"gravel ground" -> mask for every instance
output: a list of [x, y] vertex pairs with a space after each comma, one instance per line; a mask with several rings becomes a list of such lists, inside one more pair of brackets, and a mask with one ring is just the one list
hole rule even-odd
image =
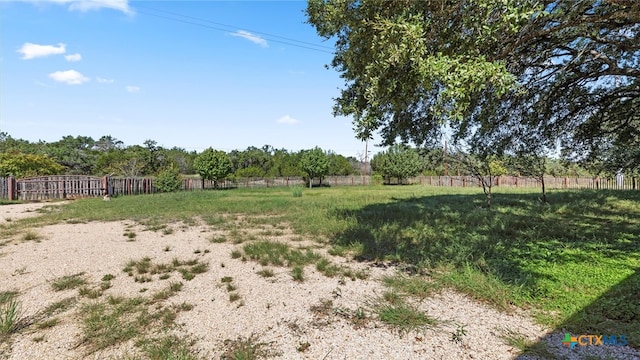
[[[165, 331], [193, 340], [192, 348], [203, 358], [220, 358], [230, 340], [251, 338], [261, 344], [268, 358], [300, 359], [537, 359], [532, 355], [519, 355], [519, 350], [505, 343], [504, 334], [515, 334], [529, 342], [544, 341], [555, 358], [568, 359], [605, 358], [640, 359], [640, 353], [628, 347], [594, 347], [570, 350], [562, 344], [562, 333], [549, 333], [521, 312], [504, 313], [452, 291], [445, 291], [423, 300], [415, 300], [414, 305], [439, 322], [433, 327], [401, 332], [390, 328], [373, 317], [372, 304], [387, 290], [380, 280], [383, 276], [395, 274], [395, 269], [370, 266], [327, 255], [323, 249], [316, 249], [336, 263], [370, 273], [367, 280], [330, 278], [318, 273], [312, 265], [305, 268], [305, 282], [292, 280], [289, 267], [271, 267], [275, 276], [266, 278], [256, 274], [263, 267], [255, 262], [232, 258], [231, 252], [242, 248], [243, 244], [211, 243], [212, 228], [172, 224], [174, 231], [170, 234], [148, 231], [131, 222], [93, 223], [85, 224], [60, 224], [34, 229], [42, 238], [38, 241], [15, 241], [0, 249], [0, 291], [18, 291], [24, 318], [35, 318], [49, 305], [69, 297], [79, 298], [77, 289], [54, 291], [50, 283], [63, 276], [82, 273], [89, 284], [99, 284], [105, 274], [115, 275], [112, 285], [97, 301], [80, 298], [79, 304], [60, 315], [56, 326], [39, 330], [34, 325], [23, 329], [0, 345], [0, 359], [102, 359], [126, 357], [137, 354], [140, 350], [130, 341], [96, 352], [90, 352], [83, 340], [83, 331], [79, 315], [81, 304], [99, 301], [109, 295], [133, 297], [164, 289], [167, 281], [159, 280], [143, 283], [134, 282], [122, 269], [128, 261], [149, 257], [154, 262], [168, 263], [173, 259], [195, 259], [209, 264], [209, 270], [184, 283], [183, 289], [166, 301], [175, 304], [192, 304], [192, 310], [179, 312], [175, 327]], [[35, 210], [44, 204], [6, 205], [0, 208], [0, 224], [38, 214]], [[272, 240], [288, 242], [292, 247], [315, 244], [305, 241], [291, 241], [293, 235], [285, 231], [283, 235], [271, 236]], [[230, 302], [228, 291], [220, 280], [230, 276], [240, 298]], [[359, 307], [365, 316], [365, 321], [353, 322], [354, 315]], [[128, 232], [136, 234], [134, 240], [122, 235]], [[321, 304], [332, 303], [323, 312]]]

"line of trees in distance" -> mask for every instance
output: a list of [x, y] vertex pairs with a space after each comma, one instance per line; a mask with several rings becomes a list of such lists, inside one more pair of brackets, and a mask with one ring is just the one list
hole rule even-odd
[[[156, 141], [148, 140], [141, 145], [126, 145], [109, 134], [97, 140], [84, 136], [64, 136], [59, 141], [47, 143], [43, 141], [33, 142], [14, 138], [6, 133], [0, 133], [0, 176], [12, 175], [18, 177], [61, 174], [134, 177], [155, 176], [168, 169], [183, 175], [201, 174], [213, 180], [219, 180], [224, 178], [301, 177], [321, 178], [328, 175], [342, 176], [363, 174], [365, 168], [364, 159], [348, 157], [318, 148], [296, 151], [275, 148], [269, 145], [225, 152], [207, 149], [199, 153], [176, 147], [166, 148], [158, 145]], [[454, 148], [435, 147], [418, 149], [396, 144], [373, 156], [369, 170], [387, 179], [405, 179], [419, 175], [473, 175], [473, 171], [461, 161], [463, 152]], [[543, 166], [538, 172], [553, 176], [590, 176], [607, 174], [607, 168], [587, 167], [559, 159], [545, 158]], [[498, 175], [531, 176], [531, 165], [524, 156], [502, 156], [490, 160], [491, 174]], [[219, 169], [210, 168], [212, 163], [219, 163]]]
[[[251, 146], [244, 150], [234, 150], [227, 152], [208, 149], [201, 152], [189, 151], [179, 147], [165, 148], [153, 140], [147, 140], [141, 145], [126, 145], [111, 135], [103, 136], [97, 140], [86, 136], [65, 136], [55, 142], [33, 142], [14, 138], [3, 131], [0, 135], [0, 176], [12, 175], [18, 178], [45, 175], [83, 175], [136, 177], [149, 176], [156, 176], [169, 169], [183, 175], [199, 174], [214, 180], [233, 177], [243, 178], [286, 177], [320, 177], [328, 175], [342, 176], [362, 173], [363, 162], [353, 157], [346, 157], [329, 150], [326, 151], [318, 148], [296, 151], [275, 148], [267, 144], [259, 148]], [[217, 169], [210, 168], [212, 163], [219, 164]]]

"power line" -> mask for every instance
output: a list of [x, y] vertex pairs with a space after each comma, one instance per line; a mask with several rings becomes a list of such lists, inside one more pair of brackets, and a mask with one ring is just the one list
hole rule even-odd
[[[308, 42], [262, 32], [248, 29], [244, 29], [239, 27], [216, 22], [200, 18], [152, 8], [144, 6], [137, 5], [135, 9], [139, 13], [164, 19], [179, 22], [223, 32], [230, 32], [229, 29], [222, 28], [218, 26], [227, 27], [236, 30], [244, 30], [253, 33], [268, 36], [267, 40], [273, 42], [306, 49], [326, 53], [333, 54], [333, 48]], [[140, 10], [139, 8], [149, 9], [149, 10], [171, 15], [173, 16], [164, 15]], [[185, 20], [175, 17], [177, 16], [191, 20]], [[216, 26], [205, 24], [201, 22], [218, 25]], [[276, 40], [271, 38], [284, 39], [282, 40]], [[193, 20], [200, 21], [200, 22], [191, 21]]]

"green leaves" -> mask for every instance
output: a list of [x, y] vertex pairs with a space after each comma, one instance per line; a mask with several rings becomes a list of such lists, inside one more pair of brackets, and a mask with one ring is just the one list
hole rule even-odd
[[[431, 146], [447, 125], [454, 141], [464, 140], [476, 152], [516, 153], [526, 149], [540, 153], [557, 150], [560, 143], [567, 157], [583, 161], [596, 158], [599, 162], [621, 163], [609, 155], [603, 161], [598, 155], [611, 149], [634, 147], [640, 142], [640, 38], [636, 36], [640, 19], [640, 3], [636, 1], [455, 0], [403, 1], [311, 0], [307, 8], [308, 21], [323, 37], [336, 39], [336, 51], [332, 64], [344, 80], [344, 86], [335, 102], [334, 115], [353, 116], [356, 138], [371, 139], [374, 132], [379, 131], [386, 146], [399, 141]], [[622, 162], [626, 170], [632, 170], [634, 157]]]
[[215, 150], [212, 148], [208, 148], [196, 157], [193, 164], [194, 168], [203, 179], [210, 180], [216, 182], [225, 179], [232, 171], [232, 164], [227, 154], [223, 151]]
[[310, 180], [314, 178], [321, 178], [328, 173], [329, 169], [329, 159], [326, 153], [319, 147], [316, 147], [312, 149], [302, 153], [301, 160], [301, 167], [304, 172]]
[[371, 162], [372, 169], [380, 174], [388, 180], [391, 178], [397, 178], [400, 182], [404, 179], [418, 175], [423, 170], [423, 163], [419, 155], [416, 150], [402, 145], [393, 145], [386, 151], [376, 154], [373, 158]]
[[[336, 102], [335, 113], [339, 115], [354, 116], [357, 138], [370, 138], [373, 131], [382, 128], [385, 143], [393, 143], [398, 132], [414, 130], [419, 127], [432, 128], [439, 127], [443, 119], [460, 119], [467, 114], [474, 96], [489, 86], [500, 95], [514, 87], [515, 81], [503, 62], [493, 56], [502, 40], [498, 35], [512, 34], [520, 28], [527, 16], [538, 9], [536, 2], [515, 0], [493, 1], [381, 1], [359, 1], [336, 0], [332, 1], [310, 1], [307, 10], [309, 21], [321, 36], [337, 38], [336, 54], [332, 64], [345, 80], [345, 87]], [[424, 124], [415, 124], [412, 119]]]
[[63, 171], [64, 167], [57, 163], [47, 155], [42, 155], [26, 154], [18, 152], [12, 152], [8, 153], [0, 153], [0, 176], [4, 177], [5, 176], [12, 175], [18, 178], [49, 175], [56, 175]]

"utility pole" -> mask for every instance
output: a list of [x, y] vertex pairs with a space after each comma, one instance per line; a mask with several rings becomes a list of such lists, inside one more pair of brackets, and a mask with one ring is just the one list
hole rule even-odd
[[444, 154], [443, 158], [444, 166], [444, 175], [446, 176], [448, 175], [447, 158], [447, 142], [445, 139], [444, 144]]

